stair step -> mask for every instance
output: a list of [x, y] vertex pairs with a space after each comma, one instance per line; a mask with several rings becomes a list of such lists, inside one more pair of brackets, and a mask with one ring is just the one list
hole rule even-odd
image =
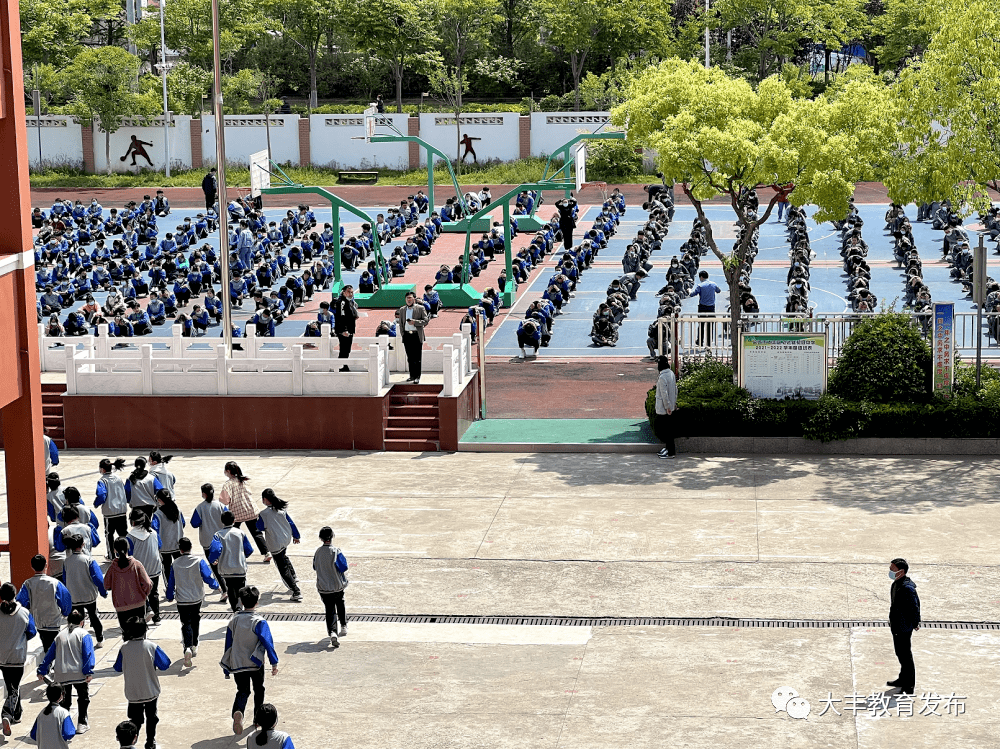
[[434, 441], [403, 439], [385, 439], [383, 448], [387, 451], [414, 452], [434, 452], [439, 451], [439, 443]]
[[439, 418], [436, 416], [414, 416], [407, 413], [406, 415], [396, 416], [390, 415], [388, 421], [387, 427], [392, 428], [433, 428], [435, 429], [439, 427]]
[[439, 439], [440, 433], [438, 428], [419, 428], [397, 427], [390, 426], [386, 428], [385, 435], [386, 439], [401, 440], [436, 441]]
[[48, 428], [64, 428], [64, 419], [62, 415], [43, 415], [43, 427]]
[[41, 383], [41, 389], [43, 393], [52, 393], [63, 394], [66, 389], [65, 383]]
[[398, 384], [393, 386], [392, 390], [393, 394], [400, 393], [431, 393], [438, 394], [443, 390], [443, 386], [438, 384]]
[[398, 417], [431, 417], [436, 420], [439, 415], [439, 410], [437, 406], [419, 405], [390, 405], [389, 414], [389, 418]]
[[437, 405], [438, 397], [436, 394], [407, 394], [399, 395], [391, 392], [390, 397], [390, 405]]
[[42, 410], [43, 416], [57, 416], [63, 418], [64, 410], [62, 403], [54, 404], [42, 402]]

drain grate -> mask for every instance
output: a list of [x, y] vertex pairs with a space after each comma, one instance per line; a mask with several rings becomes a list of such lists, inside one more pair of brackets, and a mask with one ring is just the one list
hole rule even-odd
[[[615, 627], [645, 626], [660, 627], [712, 627], [762, 629], [769, 628], [824, 629], [889, 628], [886, 620], [821, 620], [707, 617], [616, 617], [486, 616], [374, 614], [349, 614], [349, 620], [355, 622], [414, 624], [494, 624], [528, 626], [570, 626]], [[927, 621], [920, 626], [926, 629], [1000, 631], [1000, 622], [965, 622]], [[325, 615], [321, 613], [277, 613], [263, 612], [270, 622], [325, 622]], [[232, 616], [227, 612], [206, 612], [201, 615], [204, 620], [227, 620]], [[162, 619], [175, 621], [179, 618], [177, 612], [162, 612]], [[102, 613], [99, 618], [107, 620], [118, 618], [112, 613]]]

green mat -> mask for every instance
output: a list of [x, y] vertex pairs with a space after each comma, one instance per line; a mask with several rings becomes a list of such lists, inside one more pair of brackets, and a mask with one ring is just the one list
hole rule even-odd
[[591, 444], [614, 443], [652, 444], [657, 442], [646, 419], [486, 419], [472, 424], [461, 439], [460, 443], [491, 444]]

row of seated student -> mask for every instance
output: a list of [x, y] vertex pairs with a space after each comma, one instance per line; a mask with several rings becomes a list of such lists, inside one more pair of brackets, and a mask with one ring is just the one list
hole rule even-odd
[[789, 268], [786, 277], [786, 299], [785, 312], [791, 314], [805, 314], [809, 313], [810, 273], [810, 264], [815, 254], [811, 248], [806, 213], [801, 207], [790, 205], [787, 212], [786, 223], [786, 235], [791, 247], [789, 254]]
[[929, 329], [933, 302], [929, 288], [925, 283], [922, 272], [922, 261], [912, 231], [912, 226], [902, 206], [894, 204], [887, 210], [885, 228], [893, 240], [893, 254], [900, 269], [904, 271], [904, 305], [919, 315], [921, 326], [926, 335]]
[[834, 223], [841, 233], [841, 245], [840, 252], [844, 260], [843, 268], [847, 278], [847, 300], [854, 312], [866, 313], [875, 311], [879, 299], [870, 291], [871, 272], [867, 259], [869, 248], [862, 235], [863, 220], [859, 213], [852, 196], [849, 202], [848, 214], [843, 221]]

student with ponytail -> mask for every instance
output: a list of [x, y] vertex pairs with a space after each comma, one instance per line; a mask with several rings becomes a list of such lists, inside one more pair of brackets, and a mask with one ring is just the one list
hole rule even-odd
[[134, 509], [140, 509], [151, 517], [156, 507], [155, 492], [163, 488], [158, 478], [146, 470], [147, 460], [139, 456], [134, 462], [135, 468], [125, 483], [125, 492], [130, 506]]
[[99, 471], [101, 475], [97, 483], [94, 507], [101, 507], [104, 520], [107, 554], [107, 558], [110, 562], [115, 536], [123, 538], [128, 534], [127, 517], [129, 502], [124, 483], [116, 473], [124, 469], [125, 463], [124, 459], [119, 458], [114, 461], [104, 457], [99, 464]]
[[168, 469], [167, 465], [172, 459], [174, 455], [163, 455], [157, 451], [151, 451], [149, 454], [149, 471], [161, 484], [170, 494], [171, 498], [176, 496], [175, 488], [176, 478]]
[[225, 464], [224, 471], [227, 479], [220, 494], [222, 503], [228, 506], [234, 517], [234, 526], [239, 529], [243, 523], [247, 523], [247, 529], [253, 537], [260, 552], [264, 557], [263, 561], [268, 564], [271, 559], [263, 534], [257, 527], [256, 523], [257, 515], [248, 487], [249, 477], [243, 474], [238, 464], [234, 461], [230, 461]]
[[56, 521], [66, 502], [64, 492], [60, 489], [61, 481], [59, 474], [55, 472], [49, 472], [46, 477], [47, 496], [46, 494], [48, 516], [51, 520]]
[[[224, 527], [221, 521], [222, 513], [228, 511], [228, 507], [215, 499], [213, 484], [207, 483], [202, 485], [201, 492], [203, 500], [196, 508], [192, 516], [192, 527], [199, 530], [199, 542], [203, 549], [206, 558], [209, 558], [210, 549], [214, 535]], [[226, 583], [219, 572], [217, 562], [208, 561], [221, 590], [221, 602], [226, 603], [228, 599]]]
[[151, 523], [152, 527], [160, 537], [160, 554], [162, 565], [162, 575], [164, 580], [169, 580], [172, 563], [180, 553], [178, 544], [180, 539], [184, 534], [185, 520], [168, 489], [161, 489], [156, 494], [158, 508], [154, 513]]
[[60, 705], [63, 695], [63, 688], [56, 683], [47, 687], [45, 694], [48, 704], [38, 715], [30, 733], [30, 738], [37, 743], [39, 749], [68, 749], [69, 743], [77, 733], [68, 710]]
[[85, 507], [80, 492], [76, 487], [68, 486], [63, 491], [65, 502], [63, 509], [59, 511], [55, 519], [60, 525], [65, 526], [65, 518], [63, 514], [64, 510], [69, 506], [75, 507], [79, 516], [80, 522], [90, 525], [96, 531], [100, 528], [99, 523], [95, 513]]
[[270, 703], [265, 703], [255, 712], [255, 724], [260, 728], [257, 733], [248, 737], [247, 744], [247, 749], [295, 749], [289, 734], [275, 730], [278, 714], [274, 705]]
[[54, 532], [55, 548], [60, 551], [64, 551], [69, 547], [68, 538], [78, 534], [84, 541], [85, 552], [90, 555], [93, 548], [100, 544], [100, 537], [95, 528], [88, 523], [81, 521], [79, 506], [66, 503], [60, 514], [64, 524], [60, 532], [57, 528]]
[[[61, 631], [47, 652], [37, 670], [37, 674], [40, 679], [60, 689], [61, 707], [68, 711], [72, 706], [73, 689], [76, 689], [78, 700], [78, 733], [85, 733], [88, 729], [89, 685], [92, 679], [95, 663], [94, 642], [90, 635], [82, 626], [83, 616], [80, 611], [73, 611], [68, 618], [68, 628]], [[53, 669], [53, 678], [46, 677], [50, 669]]]
[[69, 591], [59, 580], [47, 574], [47, 561], [44, 555], [34, 555], [30, 562], [35, 574], [24, 582], [16, 599], [23, 607], [31, 611], [41, 641], [43, 653], [47, 651], [64, 623], [65, 618], [72, 612], [72, 597]]
[[142, 618], [134, 617], [126, 625], [129, 640], [122, 645], [113, 669], [124, 674], [124, 693], [128, 702], [127, 717], [140, 730], [145, 722], [146, 727], [146, 749], [156, 749], [157, 704], [161, 689], [156, 671], [166, 671], [171, 665], [170, 659], [160, 647], [146, 638], [147, 624]]
[[7, 696], [2, 708], [2, 729], [5, 736], [11, 736], [11, 724], [21, 722], [22, 709], [19, 691], [28, 650], [27, 641], [35, 636], [37, 632], [34, 620], [30, 612], [15, 600], [16, 590], [12, 584], [4, 583], [0, 588], [0, 664]]
[[264, 533], [267, 547], [270, 550], [282, 580], [292, 593], [291, 602], [302, 602], [302, 595], [297, 582], [295, 571], [287, 553], [287, 548], [291, 543], [300, 544], [300, 534], [292, 519], [287, 513], [288, 502], [276, 496], [272, 488], [263, 490], [262, 497], [265, 507], [258, 516], [256, 523], [257, 530]]
[[162, 563], [160, 555], [161, 541], [156, 531], [152, 528], [150, 518], [142, 508], [134, 508], [129, 516], [131, 527], [126, 539], [129, 545], [129, 551], [142, 566], [150, 578], [151, 586], [147, 599], [147, 614], [152, 613], [152, 620], [155, 624], [160, 622], [159, 599], [158, 587], [162, 569]]
[[130, 555], [130, 547], [127, 538], [119, 538], [114, 542], [115, 561], [110, 564], [105, 575], [105, 581], [112, 594], [112, 600], [124, 637], [126, 633], [126, 623], [133, 617], [144, 618], [146, 611], [146, 602], [153, 588], [152, 582], [143, 565]]

